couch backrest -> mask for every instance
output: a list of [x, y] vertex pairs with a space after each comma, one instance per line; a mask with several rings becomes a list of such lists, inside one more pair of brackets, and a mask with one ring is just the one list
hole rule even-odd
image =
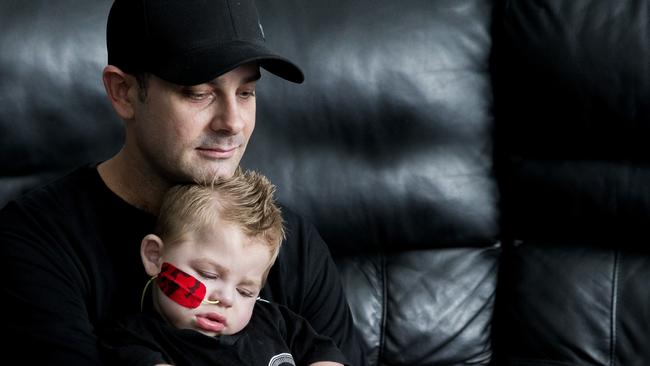
[[0, 207], [9, 199], [68, 171], [90, 160], [106, 158], [118, 149], [122, 140], [122, 123], [114, 114], [105, 96], [100, 74], [106, 62], [105, 37], [106, 16], [111, 1], [58, 1], [36, 0], [32, 1], [2, 0], [0, 6]]
[[[297, 87], [265, 73], [259, 86], [257, 127], [243, 165], [263, 171], [276, 183], [281, 201], [314, 222], [334, 253], [371, 365], [430, 365], [485, 364], [568, 365], [650, 365], [650, 298], [647, 224], [650, 214], [650, 152], [645, 141], [650, 128], [650, 0], [409, 0], [400, 2], [385, 0], [257, 0], [268, 44], [280, 49], [303, 67], [308, 81]], [[0, 5], [0, 204], [85, 162], [105, 159], [120, 148], [123, 127], [107, 102], [99, 74], [106, 61], [104, 30], [110, 0], [1, 0]]]
[[268, 42], [286, 51], [304, 68], [307, 80], [303, 86], [293, 86], [271, 78], [260, 86], [257, 131], [244, 164], [265, 171], [278, 185], [281, 199], [316, 224], [339, 264], [356, 321], [367, 345], [370, 364], [403, 365], [435, 365], [485, 362], [491, 358], [490, 331], [498, 262], [498, 191], [492, 171], [492, 95], [489, 66], [492, 2], [469, 0], [431, 1], [330, 0], [326, 1], [258, 1]]
[[510, 361], [528, 365], [650, 365], [650, 257], [648, 224], [650, 220], [650, 58], [650, 1], [644, 0], [538, 0], [511, 0], [502, 2], [496, 11], [494, 44], [497, 151], [502, 188], [505, 249], [497, 303], [502, 337], [499, 343], [505, 357], [499, 364]]
[[[281, 201], [314, 222], [329, 245], [340, 268], [356, 322], [367, 345], [370, 364], [415, 365], [486, 363], [491, 355], [490, 336], [498, 260], [498, 190], [492, 171], [492, 102], [489, 64], [492, 2], [471, 0], [410, 0], [405, 2], [359, 0], [257, 1], [268, 44], [282, 50], [304, 68], [308, 81], [298, 87], [264, 73], [258, 92], [258, 117], [256, 131], [243, 165], [263, 171], [277, 184]], [[104, 24], [111, 1], [41, 1], [3, 0], [0, 4], [0, 86], [0, 141], [2, 172], [0, 179], [0, 205], [10, 198], [90, 160], [104, 159], [119, 148], [123, 129], [104, 96], [100, 73], [105, 63]]]

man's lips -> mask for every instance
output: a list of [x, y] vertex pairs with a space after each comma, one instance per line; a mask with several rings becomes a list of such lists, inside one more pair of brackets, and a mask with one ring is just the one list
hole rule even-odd
[[197, 314], [196, 317], [197, 325], [200, 329], [211, 332], [220, 332], [226, 327], [227, 323], [225, 318], [221, 315], [214, 312], [210, 312], [206, 313]]
[[204, 156], [209, 158], [220, 159], [226, 159], [232, 157], [235, 153], [239, 146], [232, 146], [230, 147], [200, 147], [196, 149], [200, 154]]

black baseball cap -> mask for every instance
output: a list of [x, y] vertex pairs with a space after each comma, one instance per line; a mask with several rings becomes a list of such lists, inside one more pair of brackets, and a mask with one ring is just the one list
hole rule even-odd
[[149, 72], [167, 81], [181, 85], [195, 85], [209, 81], [245, 63], [256, 62], [264, 69], [284, 79], [298, 83], [304, 81], [304, 75], [298, 66], [268, 49], [265, 45], [265, 36], [253, 0], [115, 0], [108, 15], [107, 34], [108, 64], [116, 66], [128, 73]]

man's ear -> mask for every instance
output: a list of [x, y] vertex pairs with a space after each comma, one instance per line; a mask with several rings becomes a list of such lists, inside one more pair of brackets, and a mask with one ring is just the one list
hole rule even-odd
[[153, 234], [149, 234], [142, 239], [141, 246], [141, 256], [144, 268], [146, 273], [151, 276], [159, 275], [162, 264], [162, 255], [164, 244], [161, 238]]
[[108, 98], [117, 114], [124, 120], [128, 120], [133, 119], [135, 113], [134, 104], [138, 95], [138, 85], [135, 77], [124, 72], [113, 65], [109, 65], [104, 68], [102, 75], [105, 88]]

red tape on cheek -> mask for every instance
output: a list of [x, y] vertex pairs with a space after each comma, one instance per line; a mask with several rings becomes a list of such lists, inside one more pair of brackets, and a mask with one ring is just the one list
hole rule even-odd
[[157, 281], [159, 287], [164, 294], [180, 305], [189, 308], [195, 308], [199, 306], [204, 298], [206, 293], [205, 285], [191, 275], [177, 268], [168, 262], [162, 263], [161, 271], [158, 276]]

